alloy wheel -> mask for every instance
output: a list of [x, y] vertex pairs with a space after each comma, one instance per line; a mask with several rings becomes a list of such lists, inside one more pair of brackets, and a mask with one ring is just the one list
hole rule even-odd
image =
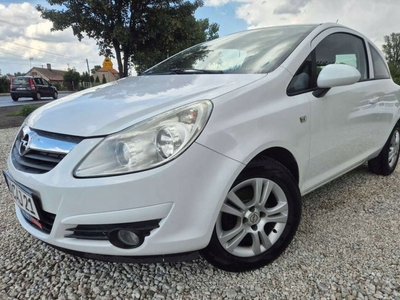
[[266, 251], [273, 246], [282, 234], [287, 224], [289, 208], [286, 196], [280, 186], [271, 180], [263, 178], [254, 178], [242, 182], [231, 189], [226, 198], [220, 212], [216, 225], [216, 231], [219, 241], [226, 251], [238, 257], [250, 257], [258, 255]]
[[400, 134], [398, 130], [395, 130], [392, 136], [389, 149], [388, 162], [390, 167], [393, 168], [397, 160], [398, 154], [399, 156], [400, 144]]

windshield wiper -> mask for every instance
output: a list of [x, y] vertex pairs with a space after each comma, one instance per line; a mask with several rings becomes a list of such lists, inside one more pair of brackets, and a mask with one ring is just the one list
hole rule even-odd
[[153, 71], [140, 73], [137, 75], [141, 76], [154, 75], [163, 75], [180, 74], [178, 75], [185, 74], [223, 74], [224, 72], [220, 70], [210, 70], [183, 68], [173, 68], [175, 69], [171, 69], [164, 72], [151, 72]]
[[223, 74], [224, 72], [220, 70], [212, 70], [200, 69], [182, 68], [176, 68], [174, 69], [170, 69], [169, 71], [173, 72], [176, 74]]

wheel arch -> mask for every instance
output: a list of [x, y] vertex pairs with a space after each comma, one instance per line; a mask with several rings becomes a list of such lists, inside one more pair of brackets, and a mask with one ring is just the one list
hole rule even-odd
[[260, 152], [251, 159], [250, 160], [248, 164], [262, 157], [269, 157], [277, 161], [287, 168], [291, 173], [295, 179], [297, 184], [299, 184], [300, 180], [299, 167], [294, 155], [288, 150], [287, 149], [282, 147], [277, 146], [275, 147], [268, 148]]

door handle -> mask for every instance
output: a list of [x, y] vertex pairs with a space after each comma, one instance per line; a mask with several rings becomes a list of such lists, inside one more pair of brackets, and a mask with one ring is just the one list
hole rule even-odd
[[369, 103], [372, 104], [376, 104], [376, 103], [380, 102], [380, 97], [376, 97], [369, 99]]

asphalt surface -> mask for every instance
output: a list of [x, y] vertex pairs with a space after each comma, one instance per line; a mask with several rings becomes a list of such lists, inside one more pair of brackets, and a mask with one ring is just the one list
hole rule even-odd
[[[12, 97], [8, 95], [6, 96], [0, 96], [0, 107], [14, 106], [30, 104], [32, 105], [35, 104], [47, 103], [53, 100], [52, 98], [48, 97], [45, 98], [39, 101], [34, 100], [31, 98], [21, 98], [17, 101], [14, 101], [10, 98]], [[60, 93], [59, 96], [59, 98], [65, 97], [66, 96], [70, 94], [71, 93]]]

